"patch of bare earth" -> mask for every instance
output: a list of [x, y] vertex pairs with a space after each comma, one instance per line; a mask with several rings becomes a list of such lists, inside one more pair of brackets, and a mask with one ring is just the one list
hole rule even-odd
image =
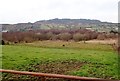
[[86, 41], [86, 43], [90, 43], [101, 44], [116, 44], [117, 43], [117, 39], [107, 39], [105, 40], [90, 40]]
[[80, 68], [83, 64], [83, 63], [76, 61], [64, 61], [60, 62], [55, 62], [44, 64], [42, 64], [34, 66], [35, 69], [36, 67], [37, 71], [45, 73], [49, 73], [60, 74], [69, 74], [70, 71], [75, 71], [80, 69]]
[[[75, 60], [69, 60], [67, 61], [50, 62], [47, 62], [34, 65], [35, 64], [30, 64], [30, 66], [25, 67], [26, 72], [27, 71], [34, 72], [46, 73], [57, 74], [62, 74], [69, 75], [71, 71], [76, 71], [81, 69], [79, 68], [85, 64], [85, 63], [80, 62]], [[12, 81], [10, 80], [15, 81], [20, 81], [18, 80], [23, 81], [40, 81], [40, 77], [38, 77], [24, 76], [24, 77], [19, 75], [15, 76], [17, 75], [12, 75], [12, 77], [8, 78], [7, 77], [7, 81]], [[46, 78], [46, 81], [74, 81], [76, 80], [71, 80], [56, 78]]]

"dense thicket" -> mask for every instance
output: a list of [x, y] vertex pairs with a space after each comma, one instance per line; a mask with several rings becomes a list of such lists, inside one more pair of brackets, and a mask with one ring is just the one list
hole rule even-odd
[[62, 30], [53, 29], [49, 30], [38, 30], [34, 31], [18, 32], [7, 32], [2, 34], [3, 41], [4, 43], [4, 41], [8, 43], [8, 42], [12, 42], [17, 43], [24, 42], [28, 43], [30, 42], [37, 41], [42, 40], [40, 41], [45, 40], [62, 40], [67, 41], [71, 40], [78, 41], [83, 41], [81, 40], [85, 41], [87, 40], [98, 39], [103, 40], [109, 38], [116, 38], [117, 36], [117, 34], [111, 33], [107, 34], [109, 33], [99, 33], [97, 32], [84, 29], [74, 30]]

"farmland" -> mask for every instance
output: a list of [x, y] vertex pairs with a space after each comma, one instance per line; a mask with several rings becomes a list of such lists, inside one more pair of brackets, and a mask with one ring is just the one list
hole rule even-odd
[[[93, 77], [109, 79], [118, 79], [118, 59], [117, 54], [113, 49], [111, 45], [103, 44], [98, 44], [78, 42], [68, 41], [70, 42], [60, 41], [37, 41], [37, 42], [21, 44], [11, 45], [3, 45], [2, 48], [2, 54], [3, 52], [2, 59], [3, 69], [9, 69], [27, 71], [41, 72], [50, 73], [62, 74], [71, 75], [84, 76], [89, 77]], [[4, 74], [2, 75], [10, 78], [11, 75], [8, 75]]]

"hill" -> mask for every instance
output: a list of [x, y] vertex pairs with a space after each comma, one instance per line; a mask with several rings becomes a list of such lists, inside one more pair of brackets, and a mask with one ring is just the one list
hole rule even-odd
[[105, 31], [107, 32], [113, 30], [117, 30], [117, 23], [103, 22], [102, 22], [99, 20], [83, 19], [62, 19], [55, 18], [55, 19], [46, 20], [42, 20], [32, 23], [29, 22], [27, 23], [10, 24], [2, 24], [2, 31], [7, 31], [5, 30], [10, 31], [23, 31], [32, 30], [47, 29], [83, 29], [83, 28], [92, 30], [93, 31]]

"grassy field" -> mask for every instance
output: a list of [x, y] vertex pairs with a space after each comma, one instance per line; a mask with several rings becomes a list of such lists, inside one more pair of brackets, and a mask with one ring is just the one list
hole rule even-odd
[[81, 43], [73, 42], [54, 41], [53, 41], [41, 41], [37, 42], [24, 44], [12, 45], [6, 45], [2, 46], [2, 57], [3, 69], [25, 70], [30, 71], [42, 72], [51, 73], [65, 74], [70, 75], [74, 75], [90, 77], [95, 77], [109, 79], [118, 79], [118, 67], [117, 69], [118, 63], [118, 59], [117, 54], [112, 48], [110, 45], [94, 44]]

